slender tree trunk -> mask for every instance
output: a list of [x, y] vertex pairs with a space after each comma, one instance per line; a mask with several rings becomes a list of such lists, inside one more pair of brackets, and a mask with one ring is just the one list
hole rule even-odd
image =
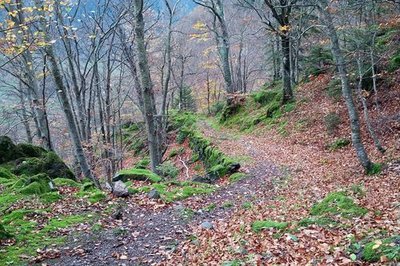
[[157, 124], [156, 109], [154, 97], [153, 87], [151, 79], [150, 70], [147, 57], [147, 53], [145, 43], [144, 26], [145, 24], [143, 16], [143, 0], [132, 0], [135, 24], [135, 31], [136, 35], [135, 42], [137, 51], [139, 71], [142, 90], [144, 109], [146, 126], [148, 138], [149, 151], [150, 155], [152, 172], [158, 172], [157, 168], [160, 164], [162, 160], [157, 135]]
[[[32, 132], [29, 123], [29, 117], [26, 109], [26, 105], [25, 96], [21, 90], [20, 95], [19, 93], [22, 113], [22, 119], [23, 125], [24, 125], [28, 143], [32, 144], [33, 142]], [[23, 88], [19, 88], [21, 89]]]
[[369, 158], [362, 141], [360, 129], [360, 125], [359, 116], [355, 105], [349, 80], [345, 60], [340, 47], [339, 40], [336, 30], [334, 26], [332, 17], [328, 10], [328, 4], [327, 0], [320, 0], [321, 5], [319, 9], [325, 24], [327, 28], [327, 33], [331, 41], [331, 46], [332, 53], [335, 59], [342, 85], [342, 92], [348, 111], [351, 129], [352, 141], [354, 147], [358, 158], [361, 164], [368, 173], [372, 169], [372, 164]]
[[290, 44], [290, 39], [288, 35], [289, 34], [284, 34], [282, 35], [281, 36], [281, 42], [282, 50], [283, 58], [282, 56], [283, 62], [282, 68], [283, 70], [283, 96], [282, 103], [285, 104], [290, 101], [293, 100], [293, 93], [291, 83], [291, 60], [290, 51], [291, 53]]
[[359, 80], [357, 87], [357, 90], [358, 94], [363, 106], [364, 119], [367, 126], [369, 132], [374, 142], [376, 148], [383, 154], [385, 153], [385, 149], [383, 148], [377, 135], [373, 127], [372, 126], [369, 116], [367, 103], [365, 98], [362, 93], [362, 82], [364, 77], [362, 67], [362, 60], [360, 52], [358, 52], [357, 63], [358, 68]]

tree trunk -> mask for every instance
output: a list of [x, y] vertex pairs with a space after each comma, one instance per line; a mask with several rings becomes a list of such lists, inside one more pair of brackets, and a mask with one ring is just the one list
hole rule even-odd
[[143, 16], [143, 0], [133, 0], [133, 6], [135, 25], [135, 32], [136, 36], [135, 41], [138, 59], [138, 67], [140, 74], [140, 79], [142, 91], [146, 126], [152, 171], [158, 172], [157, 168], [160, 164], [162, 159], [161, 157], [157, 134], [157, 124], [156, 109], [152, 84], [149, 65], [148, 64], [147, 53], [145, 43], [144, 26], [145, 24]]
[[292, 100], [293, 100], [293, 93], [291, 83], [291, 70], [290, 41], [288, 34], [282, 34], [281, 37], [282, 55], [283, 63], [282, 67], [283, 71], [283, 96], [282, 103], [285, 104]]
[[337, 33], [333, 23], [333, 20], [331, 15], [327, 9], [328, 8], [328, 4], [326, 0], [322, 0], [324, 1], [320, 1], [321, 5], [319, 9], [324, 21], [325, 25], [327, 28], [327, 33], [331, 41], [331, 46], [332, 53], [335, 59], [342, 85], [342, 92], [348, 111], [351, 129], [352, 141], [354, 147], [358, 158], [361, 164], [368, 173], [372, 169], [372, 164], [370, 160], [363, 144], [361, 136], [360, 127], [359, 116], [355, 105], [349, 80], [345, 60], [341, 50]]

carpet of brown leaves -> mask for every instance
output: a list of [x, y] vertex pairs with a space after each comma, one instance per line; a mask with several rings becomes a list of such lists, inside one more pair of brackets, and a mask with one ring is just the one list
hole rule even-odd
[[[223, 151], [231, 155], [246, 154], [253, 158], [252, 164], [245, 166], [251, 168], [265, 161], [272, 162], [287, 170], [280, 180], [276, 180], [272, 199], [266, 195], [265, 199], [250, 210], [237, 209], [229, 220], [215, 221], [215, 230], [204, 230], [195, 225], [193, 229], [197, 240], [189, 240], [180, 245], [177, 253], [173, 254], [165, 264], [170, 265], [220, 265], [224, 262], [238, 260], [250, 265], [271, 265], [282, 264], [305, 265], [347, 265], [352, 263], [346, 250], [350, 242], [350, 237], [357, 239], [384, 231], [393, 234], [400, 232], [400, 171], [395, 161], [400, 155], [399, 131], [393, 118], [400, 113], [400, 85], [393, 86], [390, 95], [382, 96], [380, 113], [376, 109], [370, 110], [373, 124], [378, 127], [380, 139], [388, 151], [383, 155], [376, 151], [371, 140], [367, 134], [363, 134], [365, 144], [373, 161], [390, 164], [381, 174], [374, 176], [367, 176], [359, 165], [351, 145], [336, 151], [331, 151], [325, 147], [336, 138], [350, 138], [349, 125], [346, 118], [346, 109], [343, 102], [334, 102], [326, 96], [324, 89], [332, 78], [328, 75], [321, 75], [313, 81], [300, 87], [298, 93], [299, 104], [296, 110], [284, 117], [288, 122], [286, 129], [288, 133], [285, 137], [272, 130], [257, 128], [252, 135], [240, 135], [239, 140], [227, 139], [216, 139], [222, 132], [216, 132], [209, 128], [204, 129], [205, 133], [214, 138]], [[254, 233], [251, 229], [252, 221], [268, 219], [291, 222], [298, 221], [308, 216], [310, 207], [330, 192], [349, 188], [353, 185], [362, 185], [366, 193], [365, 196], [358, 199], [357, 203], [369, 210], [368, 214], [361, 218], [340, 221], [344, 225], [339, 228], [328, 228], [314, 226], [277, 236], [275, 230], [265, 230], [260, 233]], [[341, 116], [343, 121], [333, 136], [327, 134], [323, 118], [330, 112], [336, 112]], [[247, 143], [247, 150], [243, 150], [238, 141]], [[299, 126], [299, 120], [304, 121], [305, 125]], [[233, 133], [224, 129], [223, 134]]]

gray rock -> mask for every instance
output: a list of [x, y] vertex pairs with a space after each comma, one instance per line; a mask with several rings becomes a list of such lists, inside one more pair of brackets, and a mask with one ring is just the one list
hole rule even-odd
[[148, 197], [151, 199], [160, 199], [160, 197], [161, 197], [159, 192], [155, 189], [153, 189], [148, 193]]
[[212, 223], [208, 221], [206, 221], [200, 224], [201, 228], [209, 230], [213, 229], [214, 227]]
[[122, 181], [118, 181], [114, 183], [113, 192], [114, 195], [118, 197], [125, 197], [129, 196], [129, 192], [128, 189], [125, 184]]
[[192, 178], [193, 183], [194, 182], [205, 183], [211, 184], [212, 182], [212, 178], [208, 175], [203, 176], [197, 175]]

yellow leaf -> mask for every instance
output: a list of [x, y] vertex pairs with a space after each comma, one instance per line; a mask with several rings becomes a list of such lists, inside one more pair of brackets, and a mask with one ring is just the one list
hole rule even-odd
[[381, 240], [377, 240], [376, 239], [375, 244], [372, 248], [373, 250], [377, 249], [382, 245], [382, 241]]

